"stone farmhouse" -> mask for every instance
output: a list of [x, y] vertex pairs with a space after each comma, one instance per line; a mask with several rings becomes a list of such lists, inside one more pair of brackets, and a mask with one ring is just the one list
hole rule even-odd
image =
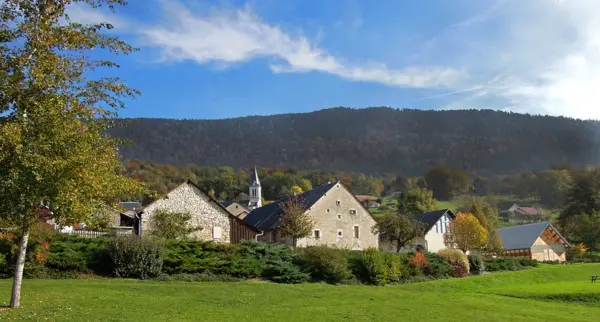
[[[503, 228], [498, 230], [503, 244], [503, 256], [508, 257], [516, 257], [527, 258], [542, 261], [553, 261], [566, 262], [566, 248], [571, 247], [568, 242], [550, 222], [541, 222], [539, 223], [529, 224], [518, 226]], [[487, 256], [491, 256], [491, 254], [483, 254]]]
[[[425, 228], [423, 237], [419, 237], [412, 240], [399, 251], [404, 252], [408, 252], [416, 250], [418, 248], [431, 252], [435, 252], [447, 248], [444, 242], [444, 236], [449, 230], [449, 223], [456, 218], [455, 214], [449, 209], [443, 209], [416, 215], [414, 219], [422, 223]], [[395, 252], [396, 250], [394, 244], [389, 242], [387, 239], [380, 241], [380, 251]]]
[[341, 182], [334, 182], [313, 189], [302, 194], [283, 199], [253, 210], [244, 218], [244, 222], [265, 233], [258, 237], [259, 241], [292, 245], [292, 240], [281, 236], [278, 231], [283, 214], [282, 205], [291, 198], [296, 198], [307, 208], [306, 212], [316, 220], [312, 236], [297, 240], [297, 246], [302, 247], [317, 245], [326, 245], [332, 247], [360, 250], [371, 247], [377, 248], [379, 244], [378, 235], [371, 231], [376, 222], [372, 215], [356, 197]]
[[192, 214], [191, 225], [203, 227], [202, 229], [191, 233], [190, 237], [201, 240], [225, 243], [238, 243], [244, 240], [255, 240], [260, 231], [246, 224], [240, 219], [231, 214], [225, 207], [205, 193], [196, 185], [190, 180], [187, 181], [167, 193], [167, 195], [149, 204], [137, 213], [136, 228], [136, 233], [143, 235], [150, 232], [152, 228], [152, 218], [154, 213], [159, 209], [166, 209], [171, 211], [184, 212], [189, 212]]

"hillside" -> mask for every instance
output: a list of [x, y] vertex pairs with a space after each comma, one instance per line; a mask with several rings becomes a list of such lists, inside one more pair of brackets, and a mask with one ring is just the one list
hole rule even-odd
[[600, 122], [576, 120], [560, 117], [535, 116], [486, 110], [442, 111], [400, 110], [385, 108], [351, 109], [347, 108], [331, 108], [310, 113], [244, 117], [218, 120], [194, 120], [144, 119], [123, 120], [128, 126], [111, 131], [115, 135], [131, 139], [135, 145], [121, 149], [123, 158], [134, 158], [177, 165], [191, 163], [206, 165], [230, 165], [236, 167], [258, 165], [268, 167], [294, 167], [302, 169], [331, 169], [371, 173], [401, 173], [405, 175], [420, 175], [433, 165], [442, 164], [481, 174], [518, 172], [548, 168], [557, 163], [570, 163], [574, 165], [593, 164], [599, 160]]

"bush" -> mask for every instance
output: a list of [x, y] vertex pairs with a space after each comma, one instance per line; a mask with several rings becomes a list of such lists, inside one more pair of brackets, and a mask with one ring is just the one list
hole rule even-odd
[[397, 283], [401, 281], [402, 275], [402, 259], [399, 255], [391, 253], [380, 253], [383, 255], [385, 264], [387, 269], [387, 278], [388, 282], [393, 283]]
[[313, 280], [318, 281], [324, 281], [328, 283], [335, 284], [343, 282], [351, 276], [346, 258], [344, 256], [341, 251], [325, 246], [312, 246], [302, 250], [302, 264], [304, 271], [310, 275]]
[[471, 274], [475, 275], [479, 275], [483, 273], [485, 270], [485, 263], [481, 255], [479, 254], [470, 254], [468, 257], [470, 269]]
[[519, 269], [520, 268], [516, 261], [512, 258], [497, 258], [493, 259], [486, 259], [484, 260], [486, 269], [486, 271], [492, 272], [497, 271], [514, 271]]
[[357, 277], [365, 283], [375, 285], [385, 285], [388, 281], [388, 266], [386, 262], [386, 259], [379, 250], [372, 248], [362, 251], [358, 265], [359, 268]]
[[427, 265], [424, 267], [423, 272], [426, 276], [429, 276], [437, 279], [442, 278], [446, 278], [454, 276], [454, 270], [452, 266], [440, 256], [434, 253], [426, 253], [425, 255], [427, 259]]
[[184, 282], [237, 282], [243, 279], [233, 277], [226, 275], [200, 274], [194, 274], [180, 273], [182, 274], [167, 275], [163, 274], [153, 279], [153, 280], [158, 281], [173, 282], [171, 281]]
[[292, 284], [298, 284], [302, 283], [307, 282], [310, 278], [309, 274], [302, 272], [299, 267], [290, 262], [283, 261], [279, 260], [280, 261], [272, 261], [268, 264], [263, 272], [263, 277], [277, 283]]
[[[522, 267], [537, 267], [539, 266], [539, 262], [536, 260], [524, 258], [522, 258], [518, 260], [518, 265]], [[557, 260], [555, 261], [551, 261], [555, 264], [559, 264], [559, 261]]]
[[438, 251], [438, 255], [451, 265], [454, 271], [454, 277], [464, 277], [469, 275], [469, 261], [467, 255], [460, 250], [454, 249], [446, 249]]
[[108, 249], [112, 261], [114, 274], [118, 277], [122, 277], [145, 278], [159, 276], [163, 263], [163, 246], [149, 238], [133, 236], [121, 236], [113, 239], [110, 243]]

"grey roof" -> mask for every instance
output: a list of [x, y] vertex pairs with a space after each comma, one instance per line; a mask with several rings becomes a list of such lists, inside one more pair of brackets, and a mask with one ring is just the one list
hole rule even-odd
[[253, 185], [260, 185], [260, 182], [256, 167], [254, 167], [254, 170], [251, 175], [250, 180], [250, 184]]
[[121, 202], [117, 205], [119, 205], [119, 207], [123, 208], [128, 211], [133, 210], [141, 210], [142, 208], [142, 207], [141, 203], [137, 201], [133, 202], [134, 201], [130, 201], [128, 202]]
[[236, 203], [240, 204], [241, 205], [246, 207], [250, 204], [249, 200], [240, 200], [236, 201], [234, 200], [230, 200], [228, 201], [224, 201], [220, 202], [221, 205], [226, 208], [230, 206], [231, 204]]
[[[542, 222], [517, 226], [498, 229], [503, 245], [504, 250], [518, 249], [526, 249], [530, 248], [542, 233], [549, 225], [558, 233], [558, 231], [552, 226], [550, 222], [546, 221]], [[564, 239], [560, 234], [558, 235]]]
[[335, 182], [329, 184], [317, 187], [300, 195], [285, 198], [259, 208], [253, 210], [243, 219], [245, 223], [258, 229], [265, 231], [271, 230], [277, 228], [279, 225], [283, 212], [280, 205], [291, 198], [296, 198], [302, 201], [305, 207], [309, 208], [325, 195], [325, 194], [339, 182]]
[[447, 214], [451, 219], [455, 219], [455, 214], [449, 209], [440, 209], [442, 210], [438, 210], [419, 214], [415, 216], [414, 219], [421, 222], [425, 224], [425, 232], [428, 232], [444, 214]]

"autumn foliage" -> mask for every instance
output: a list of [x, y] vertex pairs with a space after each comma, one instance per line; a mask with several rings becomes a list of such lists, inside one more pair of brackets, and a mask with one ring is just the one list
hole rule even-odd
[[444, 240], [447, 246], [451, 247], [455, 247], [465, 252], [469, 250], [479, 249], [485, 247], [487, 243], [487, 231], [473, 214], [459, 212], [454, 220], [449, 224], [449, 232], [444, 236]]

